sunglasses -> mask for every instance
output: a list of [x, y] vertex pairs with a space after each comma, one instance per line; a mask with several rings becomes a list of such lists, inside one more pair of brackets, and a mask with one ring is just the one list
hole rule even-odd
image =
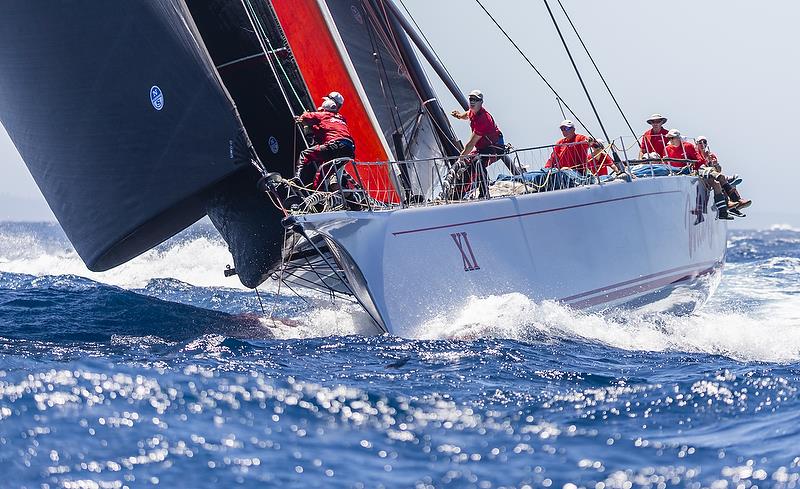
[[481, 100], [482, 99], [474, 98], [469, 98], [469, 102], [474, 103], [480, 102]]
[[573, 128], [575, 127], [570, 127], [562, 126], [559, 128], [563, 131], [567, 131], [575, 129]]

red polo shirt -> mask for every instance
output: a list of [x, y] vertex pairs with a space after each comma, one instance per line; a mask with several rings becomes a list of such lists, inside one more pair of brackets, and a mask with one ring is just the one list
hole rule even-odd
[[345, 119], [341, 114], [327, 111], [319, 111], [315, 112], [305, 112], [300, 117], [303, 122], [311, 126], [316, 144], [323, 144], [340, 139], [344, 139], [353, 140], [347, 125]]
[[481, 109], [476, 113], [469, 109], [468, 115], [472, 132], [477, 135], [481, 136], [475, 146], [478, 149], [482, 149], [498, 143], [501, 133], [490, 113], [485, 108], [481, 107]]
[[[694, 144], [685, 140], [681, 146], [666, 145], [666, 157], [676, 159], [684, 159], [695, 160], [692, 165], [695, 170], [701, 165], [701, 159]], [[686, 163], [678, 162], [669, 162], [673, 167], [682, 168], [686, 165]]]
[[[576, 134], [571, 138], [562, 138], [556, 142], [556, 145], [550, 157], [546, 163], [544, 168], [572, 168], [578, 171], [585, 169], [587, 163], [589, 144], [588, 144], [586, 135]], [[569, 144], [571, 143], [579, 143], [577, 144]]]
[[656, 152], [662, 157], [666, 156], [665, 148], [667, 141], [666, 136], [669, 132], [662, 127], [661, 131], [654, 133], [652, 128], [645, 132], [642, 137], [642, 151], [645, 153]]
[[595, 175], [608, 175], [613, 173], [616, 168], [611, 157], [606, 152], [602, 152], [595, 156], [590, 155], [586, 167], [588, 171]]

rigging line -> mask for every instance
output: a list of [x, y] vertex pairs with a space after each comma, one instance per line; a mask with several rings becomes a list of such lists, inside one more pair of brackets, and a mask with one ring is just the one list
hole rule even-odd
[[[570, 60], [575, 72], [584, 91], [601, 129], [607, 141], [611, 140], [610, 139], [597, 110], [586, 85], [566, 42], [554, 15], [547, 0], [543, 0], [546, 7], [555, 27]], [[619, 158], [615, 158], [616, 161]]]
[[[378, 43], [381, 41], [375, 37], [378, 37], [378, 27], [372, 25], [373, 18], [378, 18], [376, 13], [372, 12], [366, 8], [365, 2], [361, 2], [368, 17], [364, 24], [373, 51], [375, 64], [380, 66], [378, 68], [379, 75], [378, 77], [384, 101], [391, 115], [392, 122], [394, 126], [395, 131], [403, 136], [404, 143], [407, 145], [408, 141], [406, 139], [402, 129], [403, 123], [399, 113], [399, 109], [391, 86], [385, 64], [380, 52]], [[397, 60], [399, 65], [403, 65], [400, 60]], [[375, 20], [375, 24], [379, 23]], [[374, 34], [373, 29], [376, 31]]]
[[302, 100], [284, 67], [277, 56], [277, 51], [272, 44], [268, 34], [261, 21], [257, 13], [250, 0], [247, 0], [252, 12], [261, 35], [266, 42], [270, 50], [264, 53], [268, 56], [271, 54], [275, 57], [275, 62], [281, 70], [282, 73], [294, 95], [300, 107], [306, 109], [305, 105]]
[[241, 0], [247, 16], [250, 22], [260, 46], [264, 54], [267, 59], [268, 63], [289, 110], [292, 116], [296, 117], [295, 113], [285, 89], [280, 81], [276, 68], [273, 64], [272, 59], [267, 53], [268, 50], [262, 37], [262, 33], [256, 25], [255, 12], [250, 10], [254, 7], [252, 7], [250, 0]]
[[564, 106], [570, 112], [577, 122], [583, 126], [589, 134], [590, 136], [594, 137], [589, 129], [558, 93], [555, 89], [547, 80], [544, 76], [535, 66], [532, 62], [505, 30], [497, 21], [481, 2], [480, 0], [475, 0], [476, 2], [492, 21], [511, 43], [525, 60], [537, 74], [551, 91]]
[[[287, 107], [294, 120], [297, 117], [285, 89], [276, 69], [268, 52], [274, 51], [272, 45], [260, 20], [256, 17], [256, 12], [249, 0], [242, 0], [242, 5], [255, 35], [259, 45], [263, 51], [276, 82], [277, 83]], [[275, 60], [281, 68], [284, 76], [301, 107], [305, 110], [306, 107], [294, 87], [294, 85], [276, 55]], [[294, 137], [297, 138], [297, 133], [300, 132], [300, 137], [307, 148], [311, 147], [305, 135], [299, 125], [295, 123]], [[264, 45], [265, 39], [269, 46], [269, 50]]]
[[635, 132], [621, 107], [601, 71], [589, 51], [577, 29], [566, 10], [561, 0], [557, 0], [560, 7], [586, 53], [615, 104], [627, 126], [631, 132], [634, 138], [638, 138]]
[[266, 316], [265, 309], [259, 292], [257, 287], [254, 288], [254, 289], [259, 302], [263, 317], [264, 316]]
[[561, 112], [563, 118], [566, 119], [566, 115], [564, 112], [563, 106], [562, 105], [560, 99], [557, 98], [557, 103]]
[[[462, 149], [453, 141], [457, 139], [451, 128], [449, 132], [440, 127], [427, 104], [431, 102], [436, 102], [439, 106], [440, 110], [444, 111], [436, 98], [424, 100], [422, 94], [417, 86], [412, 82], [414, 90], [421, 101], [420, 112], [425, 113], [428, 119], [439, 131], [442, 137], [436, 139], [443, 139], [459, 153]], [[424, 40], [426, 44], [448, 76], [452, 79], [454, 78], [440, 58], [408, 9], [405, 5], [402, 0], [400, 2], [407, 14]], [[390, 25], [389, 29], [396, 51], [401, 52], [394, 30]], [[383, 0], [380, 0], [380, 5], [388, 25], [390, 24], [389, 19], [389, 14], [386, 10], [386, 6]], [[431, 86], [430, 79], [424, 69], [421, 69], [421, 77]], [[411, 73], [400, 55], [401, 62], [407, 73]], [[408, 56], [414, 56], [413, 52]], [[440, 147], [441, 151], [445, 149]]]
[[[401, 49], [392, 25], [392, 21], [390, 16], [383, 1], [379, 1], [379, 11], [375, 12], [372, 6], [369, 8], [374, 11], [374, 17], [384, 21], [386, 28], [383, 34], [385, 44], [390, 55], [405, 72], [408, 76], [404, 78], [408, 81], [418, 99], [422, 100], [422, 95], [417, 87], [412, 80], [411, 71], [404, 61]], [[379, 55], [383, 69], [386, 75], [387, 83], [394, 105], [396, 114], [401, 127], [395, 129], [403, 138], [406, 154], [410, 149], [415, 138], [406, 136], [406, 127], [404, 126], [402, 117], [389, 81], [388, 73], [385, 68], [383, 57]], [[426, 108], [421, 105], [419, 112], [424, 114]], [[380, 14], [384, 17], [381, 19]]]
[[[260, 24], [256, 16], [250, 0], [241, 0], [243, 6], [246, 14], [254, 31], [256, 38], [266, 57], [271, 70], [286, 103], [289, 111], [293, 119], [297, 117], [284, 87], [280, 80], [276, 69], [271, 58], [268, 53], [268, 50], [264, 43], [266, 36], [263, 32], [259, 30]], [[301, 131], [301, 136], [307, 148], [310, 146], [304, 134]], [[300, 102], [301, 107], [304, 107], [304, 103]], [[296, 124], [296, 130], [299, 131], [300, 129]], [[265, 40], [269, 43], [269, 39]], [[290, 86], [293, 86], [290, 81]], [[270, 48], [271, 51], [271, 43]]]

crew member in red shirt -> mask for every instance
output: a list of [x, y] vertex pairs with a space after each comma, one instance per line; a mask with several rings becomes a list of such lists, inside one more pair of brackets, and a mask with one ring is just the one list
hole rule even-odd
[[545, 168], [556, 168], [563, 169], [570, 168], [576, 171], [585, 171], [587, 165], [589, 144], [593, 140], [584, 135], [576, 133], [575, 126], [571, 120], [564, 120], [560, 125], [561, 132], [563, 137], [557, 141], [552, 153], [545, 165]]
[[595, 140], [590, 144], [591, 152], [586, 167], [587, 173], [597, 176], [608, 175], [613, 174], [616, 169], [616, 166], [610, 156], [605, 150], [605, 142], [602, 140]]
[[708, 139], [704, 136], [700, 136], [696, 139], [699, 156], [700, 155], [702, 165], [699, 169], [699, 173], [714, 190], [715, 195], [722, 191], [727, 197], [728, 201], [728, 210], [736, 216], [745, 216], [739, 211], [752, 205], [752, 200], [742, 198], [736, 187], [732, 185], [727, 177], [723, 175], [721, 166], [715, 153], [711, 152], [708, 145]]
[[344, 101], [342, 96], [337, 92], [333, 92], [324, 98], [322, 104], [315, 112], [305, 112], [296, 118], [296, 122], [308, 125], [314, 136], [314, 140], [317, 144], [301, 152], [295, 176], [306, 186], [316, 189], [321, 185], [325, 170], [322, 166], [326, 162], [338, 158], [348, 157], [355, 158], [355, 145], [345, 119], [339, 112]]
[[641, 140], [641, 146], [639, 156], [640, 159], [651, 153], [658, 153], [663, 159], [666, 155], [665, 145], [666, 145], [668, 131], [663, 128], [663, 124], [668, 120], [660, 114], [653, 114], [647, 121], [652, 127], [643, 134]]
[[469, 110], [462, 112], [454, 109], [450, 114], [457, 119], [469, 120], [472, 133], [469, 140], [460, 154], [464, 162], [471, 167], [471, 175], [469, 183], [478, 180], [480, 196], [484, 197], [488, 195], [488, 181], [485, 170], [487, 166], [498, 160], [498, 156], [506, 153], [506, 148], [502, 133], [491, 115], [483, 106], [484, 96], [480, 90], [474, 90], [468, 94]]
[[701, 159], [694, 144], [688, 141], [683, 141], [680, 131], [676, 129], [671, 129], [666, 136], [668, 142], [665, 148], [666, 152], [666, 158], [681, 160], [692, 160], [691, 162], [671, 161], [668, 163], [673, 167], [682, 169], [690, 164], [693, 170], [697, 170], [701, 165]]

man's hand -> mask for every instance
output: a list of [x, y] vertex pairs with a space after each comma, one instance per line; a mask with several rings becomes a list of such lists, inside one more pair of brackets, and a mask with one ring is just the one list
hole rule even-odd
[[456, 118], [461, 118], [462, 116], [462, 115], [459, 111], [455, 110], [454, 109], [451, 113], [451, 117], [452, 116]]

